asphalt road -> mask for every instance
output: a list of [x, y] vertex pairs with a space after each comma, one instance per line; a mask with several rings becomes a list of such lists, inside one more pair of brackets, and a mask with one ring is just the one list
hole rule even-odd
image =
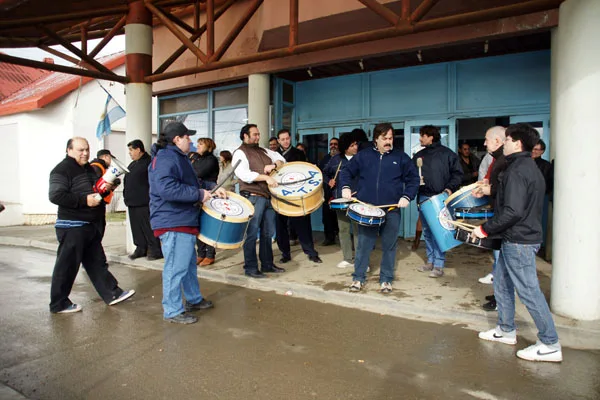
[[83, 312], [69, 315], [53, 315], [48, 312], [49, 287], [55, 254], [39, 250], [0, 246], [0, 383], [28, 398], [43, 399], [404, 399], [600, 399], [600, 352], [563, 349], [564, 362], [560, 364], [532, 363], [515, 358], [516, 350], [530, 344], [521, 340], [516, 347], [480, 341], [474, 332], [458, 326], [412, 321], [253, 290], [201, 281], [202, 294], [216, 303], [215, 309], [199, 313], [200, 321], [195, 325], [183, 326], [162, 321], [160, 272], [115, 265], [110, 267], [123, 288], [135, 288], [137, 293], [132, 299], [111, 308], [99, 299], [82, 269], [70, 298], [84, 307]]

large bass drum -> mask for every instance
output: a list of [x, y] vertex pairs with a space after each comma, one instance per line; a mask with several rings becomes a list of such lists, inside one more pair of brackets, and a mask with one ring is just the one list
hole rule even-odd
[[289, 162], [279, 169], [271, 173], [271, 177], [275, 179], [280, 185], [274, 188], [268, 187], [271, 194], [271, 203], [275, 211], [280, 214], [291, 217], [303, 216], [308, 215], [318, 209], [324, 201], [323, 186], [323, 175], [319, 168], [307, 162]]
[[213, 198], [205, 202], [203, 205], [200, 217], [200, 231], [198, 238], [203, 242], [218, 249], [235, 249], [241, 247], [244, 241], [247, 228], [254, 213], [254, 207], [250, 201], [243, 197], [235, 193], [227, 191], [227, 199]]

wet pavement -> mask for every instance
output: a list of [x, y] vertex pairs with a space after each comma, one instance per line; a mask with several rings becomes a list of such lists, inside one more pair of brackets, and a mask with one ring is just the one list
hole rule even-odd
[[83, 312], [69, 315], [53, 315], [48, 312], [49, 286], [55, 255], [48, 251], [0, 246], [0, 296], [3, 306], [0, 310], [0, 382], [31, 399], [175, 399], [184, 398], [221, 399], [533, 399], [600, 399], [600, 352], [563, 348], [564, 362], [560, 364], [534, 363], [516, 359], [515, 351], [531, 343], [521, 339], [516, 347], [479, 341], [472, 330], [460, 324], [439, 324], [409, 320], [266, 292], [200, 280], [203, 294], [216, 303], [215, 309], [199, 313], [200, 320], [196, 325], [184, 326], [166, 323], [161, 318], [161, 277], [159, 271], [113, 264], [111, 268], [123, 288], [135, 288], [138, 292], [132, 299], [113, 307], [106, 306], [98, 297], [84, 273], [80, 272], [70, 298], [84, 307]]

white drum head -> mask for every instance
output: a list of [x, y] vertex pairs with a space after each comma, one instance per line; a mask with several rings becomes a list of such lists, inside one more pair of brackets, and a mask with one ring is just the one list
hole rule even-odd
[[353, 201], [348, 199], [342, 198], [337, 198], [339, 199], [334, 199], [330, 201], [330, 203], [335, 204], [345, 204], [350, 203]]
[[320, 170], [312, 164], [304, 162], [292, 162], [287, 163], [272, 176], [280, 184], [277, 188], [268, 188], [275, 196], [291, 199], [300, 199], [312, 194], [317, 191], [321, 190], [323, 182], [323, 176]]
[[245, 202], [243, 198], [239, 199], [233, 196], [228, 192], [228, 199], [213, 198], [203, 204], [203, 208], [207, 209], [208, 212], [214, 215], [215, 213], [220, 216], [225, 215], [226, 217], [237, 218], [248, 218], [253, 214], [254, 210], [250, 207], [253, 205], [249, 202]]
[[349, 205], [349, 209], [358, 214], [362, 216], [369, 217], [384, 217], [385, 213], [382, 209], [358, 203]]

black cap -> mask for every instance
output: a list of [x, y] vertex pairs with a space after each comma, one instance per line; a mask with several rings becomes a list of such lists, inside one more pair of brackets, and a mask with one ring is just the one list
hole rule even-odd
[[165, 138], [168, 142], [172, 142], [175, 137], [182, 137], [186, 135], [193, 136], [196, 132], [196, 130], [191, 130], [186, 127], [183, 123], [179, 122], [171, 122], [165, 127], [164, 132]]
[[108, 155], [112, 157], [110, 158], [114, 158], [114, 157], [109, 150], [105, 149], [102, 149], [97, 152], [97, 158], [100, 158], [101, 156]]

